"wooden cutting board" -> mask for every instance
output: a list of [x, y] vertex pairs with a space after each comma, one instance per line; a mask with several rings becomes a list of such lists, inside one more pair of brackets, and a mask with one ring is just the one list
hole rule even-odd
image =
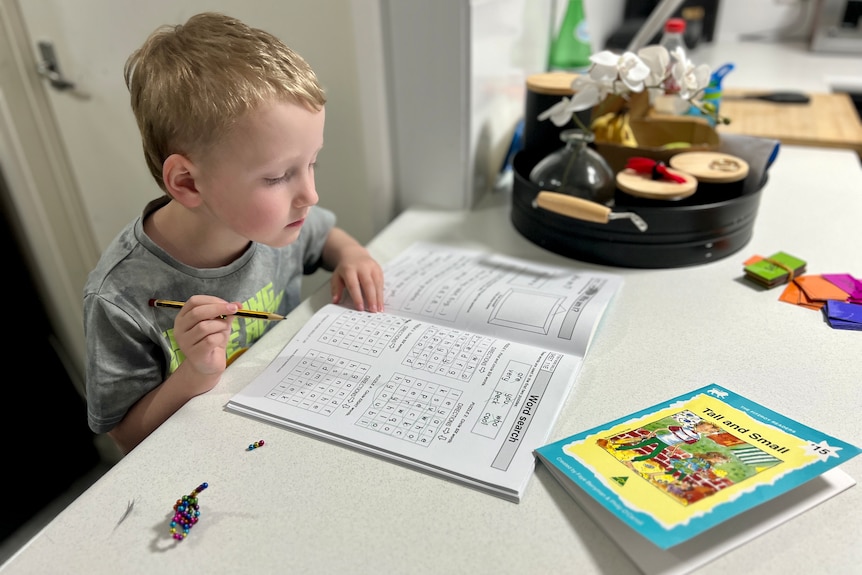
[[[716, 127], [718, 133], [735, 133], [777, 139], [783, 144], [817, 147], [853, 149], [862, 156], [862, 124], [849, 95], [842, 93], [807, 93], [811, 100], [808, 104], [783, 104], [757, 100], [729, 99], [723, 98], [720, 105], [721, 115], [730, 118], [731, 124]], [[723, 93], [731, 96], [756, 93], [752, 90], [728, 89]]]

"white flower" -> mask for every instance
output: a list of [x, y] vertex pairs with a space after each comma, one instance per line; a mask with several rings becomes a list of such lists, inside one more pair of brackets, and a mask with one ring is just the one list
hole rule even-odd
[[590, 77], [600, 83], [613, 83], [620, 81], [630, 92], [641, 92], [644, 88], [644, 81], [650, 74], [650, 68], [635, 54], [631, 52], [624, 52], [621, 56], [609, 51], [602, 51], [590, 57], [593, 64], [589, 73]]
[[679, 57], [682, 53], [679, 47], [680, 54], [675, 54], [677, 59], [672, 68], [671, 74], [675, 82], [679, 88], [679, 93], [680, 97], [687, 100], [692, 98], [708, 85], [710, 78], [710, 68], [704, 64], [697, 66], [683, 56]]
[[563, 97], [561, 101], [558, 102], [551, 107], [539, 114], [538, 119], [539, 121], [543, 121], [549, 118], [556, 126], [560, 127], [566, 124], [571, 120], [572, 110], [569, 105], [571, 101], [568, 97]]
[[666, 48], [660, 45], [651, 45], [640, 49], [637, 54], [641, 59], [650, 69], [650, 73], [645, 82], [648, 87], [653, 88], [660, 86], [664, 80], [670, 63], [670, 56]]
[[572, 82], [573, 97], [565, 98], [537, 116], [539, 120], [551, 119], [554, 124], [561, 127], [568, 123], [575, 113], [593, 108], [612, 95], [627, 96], [648, 90], [653, 101], [659, 96], [674, 95], [687, 110], [688, 102], [698, 96], [708, 84], [710, 79], [710, 68], [706, 65], [695, 66], [680, 47], [671, 55], [665, 47], [658, 45], [651, 45], [640, 49], [637, 54], [625, 51], [622, 55], [606, 50], [590, 56], [591, 66], [588, 73], [579, 75]]
[[590, 76], [580, 75], [572, 82], [571, 87], [574, 92], [574, 96], [569, 107], [570, 111], [577, 112], [591, 108], [600, 102], [613, 92], [614, 88], [614, 83], [613, 79], [605, 79], [597, 80]]

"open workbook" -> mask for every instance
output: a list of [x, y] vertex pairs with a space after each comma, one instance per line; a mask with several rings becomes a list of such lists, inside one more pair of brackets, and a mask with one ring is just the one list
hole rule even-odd
[[482, 489], [512, 501], [520, 501], [535, 467], [534, 449], [545, 443], [580, 369], [601, 317], [623, 282], [619, 276], [562, 266], [551, 266], [478, 251], [418, 242], [385, 266], [385, 313], [363, 313], [341, 305], [326, 305], [315, 314], [262, 373], [228, 402], [227, 409], [335, 441]]

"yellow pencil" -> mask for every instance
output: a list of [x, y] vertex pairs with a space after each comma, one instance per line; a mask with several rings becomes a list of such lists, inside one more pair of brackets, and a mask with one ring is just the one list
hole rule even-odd
[[[274, 321], [285, 319], [285, 316], [273, 313], [258, 311], [239, 309], [234, 315], [251, 318]], [[184, 307], [184, 302], [160, 299], [150, 299], [148, 304], [152, 307], [179, 308]]]

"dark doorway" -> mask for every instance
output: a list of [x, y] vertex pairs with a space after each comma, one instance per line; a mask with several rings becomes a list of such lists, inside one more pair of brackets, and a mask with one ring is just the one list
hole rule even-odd
[[0, 241], [3, 247], [5, 271], [0, 290], [9, 310], [5, 315], [9, 329], [5, 338], [4, 417], [0, 418], [6, 453], [6, 480], [10, 496], [5, 498], [0, 517], [0, 541], [5, 539], [65, 491], [76, 481], [95, 468], [101, 459], [87, 424], [85, 404], [67, 371], [56, 348], [58, 344], [20, 240], [18, 221], [10, 207], [10, 196], [4, 175], [0, 170]]

